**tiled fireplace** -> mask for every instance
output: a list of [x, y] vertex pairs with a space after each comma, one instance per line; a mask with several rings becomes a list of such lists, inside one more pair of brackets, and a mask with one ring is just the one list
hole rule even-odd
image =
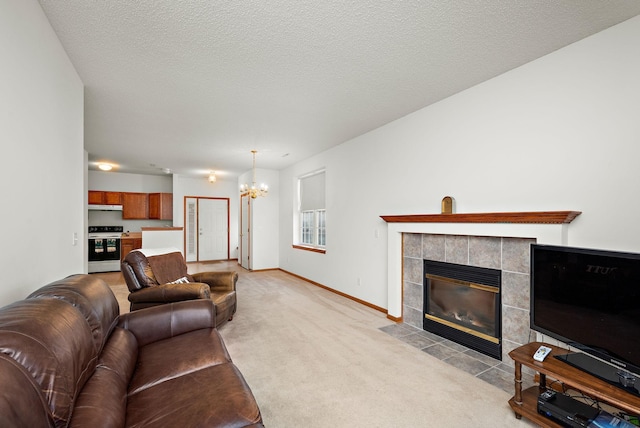
[[569, 225], [581, 212], [575, 211], [547, 211], [539, 212], [484, 213], [474, 214], [437, 214], [381, 216], [387, 222], [388, 280], [388, 318], [423, 329], [423, 260], [443, 261], [463, 265], [501, 270], [501, 332], [502, 362], [507, 364], [511, 361], [507, 354], [513, 349], [534, 339], [529, 337], [529, 245], [534, 242], [555, 245], [567, 245]]
[[486, 237], [463, 235], [428, 234], [414, 233], [403, 233], [403, 321], [409, 325], [422, 329], [424, 320], [424, 260], [453, 263], [459, 265], [487, 268], [501, 271], [502, 282], [501, 287], [501, 298], [502, 342], [506, 350], [510, 350], [529, 341], [529, 246], [536, 240], [531, 238]]

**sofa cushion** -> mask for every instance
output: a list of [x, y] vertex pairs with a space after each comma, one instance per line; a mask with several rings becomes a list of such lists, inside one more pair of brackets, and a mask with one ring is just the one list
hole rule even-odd
[[194, 426], [207, 427], [244, 427], [261, 422], [260, 412], [252, 393], [238, 369], [231, 363], [224, 363], [183, 375], [129, 395], [127, 409], [126, 427], [190, 427]]
[[87, 382], [77, 399], [70, 427], [85, 427], [94, 425], [98, 420], [101, 428], [116, 427], [124, 427], [127, 401], [127, 388], [135, 368], [138, 352], [138, 344], [133, 334], [121, 328], [116, 328], [108, 340], [100, 357], [94, 374]]
[[100, 352], [106, 340], [118, 321], [119, 311], [119, 305], [111, 289], [103, 280], [93, 276], [77, 274], [51, 283], [33, 292], [28, 298], [56, 298], [68, 302], [81, 312], [90, 326], [94, 339], [96, 354]]
[[170, 339], [154, 342], [140, 348], [139, 350], [137, 368], [129, 385], [129, 394], [134, 394], [158, 384], [185, 374], [218, 364], [229, 363], [231, 359], [219, 333], [214, 329], [201, 329], [175, 336]]
[[62, 300], [53, 298], [35, 298], [16, 302], [0, 310], [0, 353], [8, 355], [24, 367], [33, 377], [44, 393], [56, 426], [66, 426], [72, 411], [74, 399], [94, 370], [97, 359], [93, 335], [85, 318], [74, 306]]

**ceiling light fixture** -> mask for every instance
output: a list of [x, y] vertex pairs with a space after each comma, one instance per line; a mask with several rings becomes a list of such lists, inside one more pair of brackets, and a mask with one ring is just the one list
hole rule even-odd
[[113, 167], [111, 164], [103, 163], [99, 163], [98, 166], [99, 169], [103, 171], [111, 171]]
[[256, 156], [257, 150], [252, 150], [251, 152], [253, 156], [252, 179], [253, 177], [251, 188], [246, 184], [241, 185], [240, 190], [241, 194], [248, 193], [252, 199], [254, 199], [259, 196], [263, 197], [267, 195], [268, 191], [268, 187], [265, 183], [261, 183], [259, 189], [256, 185]]
[[217, 178], [215, 174], [215, 171], [210, 171], [209, 178], [208, 176], [208, 181], [211, 183], [215, 183], [217, 180]]

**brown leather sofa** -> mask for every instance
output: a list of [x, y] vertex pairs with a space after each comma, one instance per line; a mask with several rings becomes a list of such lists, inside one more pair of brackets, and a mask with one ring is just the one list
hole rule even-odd
[[219, 271], [188, 274], [186, 262], [180, 251], [176, 250], [149, 250], [151, 255], [145, 255], [144, 250], [134, 250], [127, 254], [121, 265], [123, 276], [130, 292], [128, 299], [131, 303], [130, 310], [134, 311], [138, 309], [184, 300], [203, 299], [210, 299], [215, 303], [217, 311], [217, 327], [232, 319], [237, 309], [236, 290], [237, 272], [229, 271]]
[[215, 326], [215, 305], [208, 299], [178, 302], [141, 310], [119, 316], [118, 303], [111, 290], [102, 280], [90, 275], [75, 275], [42, 287], [27, 298], [0, 309], [0, 427], [262, 427], [261, 413], [251, 391], [241, 374], [233, 363]]

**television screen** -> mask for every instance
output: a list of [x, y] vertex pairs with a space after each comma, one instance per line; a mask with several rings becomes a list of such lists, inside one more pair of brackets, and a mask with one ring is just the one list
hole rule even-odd
[[533, 244], [531, 248], [531, 328], [635, 374], [640, 374], [640, 254]]

